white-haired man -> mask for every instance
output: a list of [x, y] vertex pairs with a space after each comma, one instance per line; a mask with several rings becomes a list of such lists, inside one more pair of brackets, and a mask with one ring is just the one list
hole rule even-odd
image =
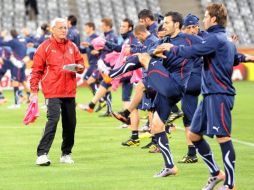
[[[39, 82], [41, 82], [42, 91], [46, 100], [47, 110], [47, 121], [44, 132], [37, 149], [37, 157], [36, 164], [42, 166], [48, 166], [51, 162], [47, 156], [54, 139], [58, 122], [61, 114], [62, 118], [62, 136], [63, 140], [61, 148], [62, 152], [60, 160], [61, 163], [67, 163], [71, 164], [75, 162], [71, 159], [71, 151], [74, 144], [74, 138], [76, 123], [75, 98], [76, 92], [76, 72], [81, 73], [84, 71], [83, 60], [76, 45], [67, 39], [67, 21], [62, 18], [56, 18], [51, 22], [52, 33], [51, 37], [43, 42], [38, 48], [34, 56], [30, 84], [32, 93], [32, 97], [38, 95], [39, 87]], [[67, 64], [77, 64], [72, 71], [63, 69]]]

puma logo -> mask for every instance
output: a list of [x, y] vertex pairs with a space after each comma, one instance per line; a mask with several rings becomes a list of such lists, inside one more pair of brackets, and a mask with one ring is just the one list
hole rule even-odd
[[157, 62], [155, 61], [151, 62], [151, 63], [154, 67], [154, 64]]
[[214, 127], [212, 128], [218, 132], [219, 131], [219, 127], [213, 126]]

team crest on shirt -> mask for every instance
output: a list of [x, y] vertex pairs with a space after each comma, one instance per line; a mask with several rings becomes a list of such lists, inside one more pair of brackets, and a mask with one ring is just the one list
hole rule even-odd
[[72, 54], [73, 54], [73, 48], [69, 48], [69, 53]]

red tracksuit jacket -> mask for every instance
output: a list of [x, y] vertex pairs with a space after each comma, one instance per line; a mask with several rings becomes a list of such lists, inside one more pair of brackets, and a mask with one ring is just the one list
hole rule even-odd
[[83, 65], [83, 59], [76, 45], [69, 40], [61, 43], [57, 42], [55, 38], [52, 36], [48, 40], [44, 41], [38, 48], [34, 56], [30, 82], [30, 87], [32, 92], [38, 92], [39, 88], [39, 82], [41, 82], [42, 91], [45, 98], [54, 98], [75, 97], [76, 93], [76, 73], [69, 71], [63, 70], [63, 65], [74, 63]]

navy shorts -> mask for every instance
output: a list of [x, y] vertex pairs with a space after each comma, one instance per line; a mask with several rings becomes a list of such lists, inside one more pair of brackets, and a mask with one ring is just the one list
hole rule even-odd
[[2, 66], [1, 64], [0, 73], [0, 79], [2, 79], [2, 78], [5, 74], [7, 71], [7, 70], [11, 70], [11, 69], [13, 66], [10, 61], [4, 58], [3, 61], [4, 62]]
[[87, 80], [88, 80], [89, 77], [93, 75], [92, 74], [96, 71], [97, 67], [97, 65], [90, 65], [87, 70], [84, 76], [84, 79]]
[[187, 86], [185, 89], [185, 93], [188, 94], [192, 95], [197, 96], [200, 94], [201, 90], [201, 73], [191, 73], [188, 81]]
[[172, 97], [173, 99], [179, 96], [180, 94], [181, 98], [184, 92], [184, 87], [180, 86], [170, 75], [170, 74], [162, 64], [162, 62], [160, 61], [155, 61], [152, 59], [149, 65], [147, 77], [148, 81], [148, 83], [155, 91], [164, 96], [169, 98]]
[[131, 83], [129, 82], [131, 81], [123, 81], [122, 84], [122, 101], [130, 101], [133, 88], [133, 84]]
[[7, 59], [4, 60], [4, 65], [6, 64], [7, 69], [10, 69], [11, 75], [11, 80], [19, 82], [21, 82], [21, 83], [25, 81], [26, 79], [25, 71], [26, 69], [26, 65], [24, 64], [22, 68], [19, 68], [13, 65], [11, 61]]
[[183, 121], [185, 127], [189, 127], [191, 124], [191, 120], [192, 122], [193, 117], [198, 105], [198, 96], [188, 94], [184, 94], [183, 98], [181, 100], [181, 108], [184, 114]]
[[191, 73], [189, 80], [186, 87], [184, 95], [181, 101], [182, 110], [184, 114], [183, 121], [185, 127], [189, 127], [193, 118], [196, 108], [197, 110], [198, 102], [198, 97], [200, 93], [201, 89], [201, 74], [199, 73]]
[[191, 124], [191, 128], [190, 130], [194, 133], [201, 135], [206, 135], [211, 136], [211, 137], [215, 135], [222, 136], [230, 136], [231, 134], [231, 111], [233, 107], [234, 103], [234, 96], [230, 95], [222, 94], [213, 94], [209, 95], [204, 95], [204, 97], [202, 101], [198, 107], [195, 113]]
[[26, 79], [25, 71], [25, 67], [20, 68], [14, 67], [11, 69], [11, 79], [14, 81], [16, 81], [21, 83], [25, 81]]
[[152, 99], [147, 97], [145, 93], [144, 94], [142, 98], [141, 102], [138, 107], [138, 109], [145, 111], [146, 110], [151, 110], [153, 108], [153, 104]]
[[138, 109], [146, 111], [144, 110], [152, 110], [154, 106], [153, 103], [155, 98], [156, 92], [151, 86], [149, 83], [147, 76], [143, 78], [142, 77], [142, 82], [145, 87], [144, 96], [143, 94], [142, 100], [138, 107]]
[[102, 80], [100, 84], [102, 86], [107, 89], [108, 89], [112, 86], [111, 83], [106, 83], [106, 82]]
[[91, 76], [97, 81], [103, 80], [102, 79], [102, 78], [98, 69], [96, 68], [93, 72]]
[[179, 94], [179, 96], [169, 98], [159, 93], [157, 93], [154, 102], [154, 108], [156, 112], [157, 112], [159, 116], [162, 121], [162, 122], [166, 123], [167, 120], [171, 112], [173, 105], [174, 107], [176, 103], [180, 101], [181, 97], [181, 94]]

